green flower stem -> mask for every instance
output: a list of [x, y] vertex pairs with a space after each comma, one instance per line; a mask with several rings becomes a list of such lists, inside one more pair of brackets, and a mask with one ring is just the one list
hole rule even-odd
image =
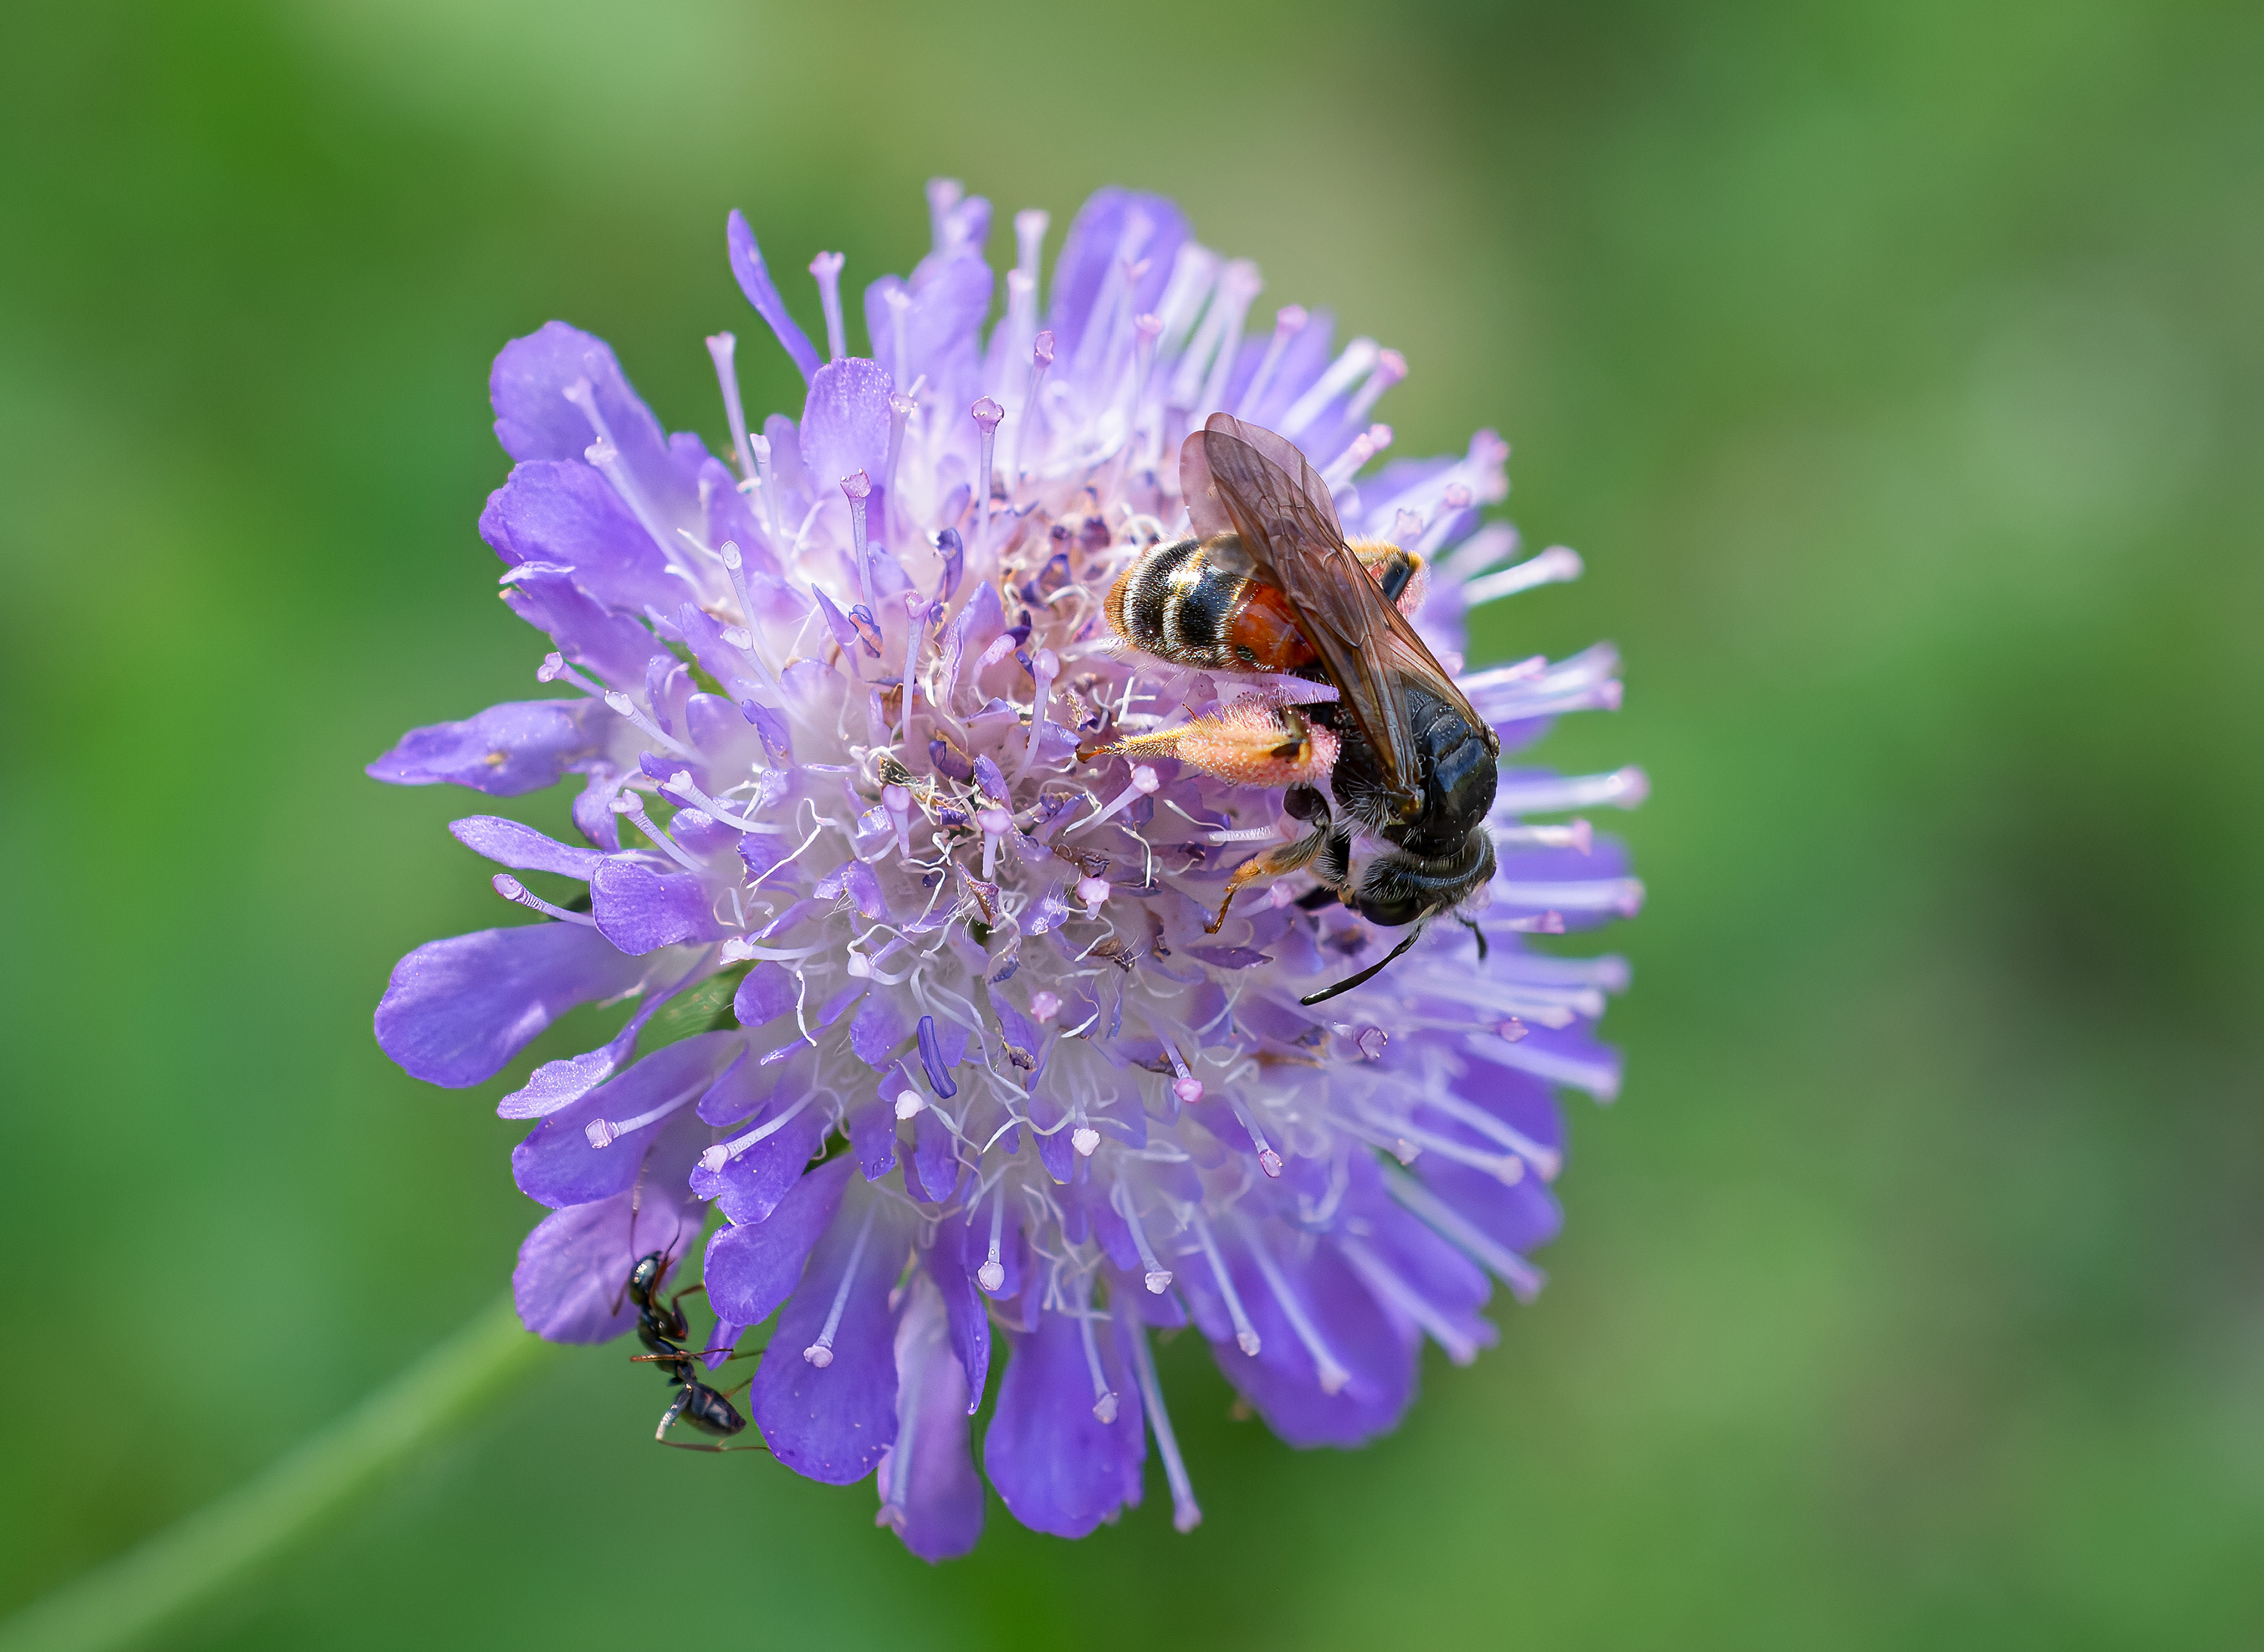
[[464, 1419], [502, 1394], [550, 1350], [521, 1327], [508, 1295], [490, 1307], [345, 1417], [274, 1464], [260, 1476], [0, 1624], [0, 1652], [102, 1652], [140, 1645], [238, 1588], [295, 1544], [341, 1514]]

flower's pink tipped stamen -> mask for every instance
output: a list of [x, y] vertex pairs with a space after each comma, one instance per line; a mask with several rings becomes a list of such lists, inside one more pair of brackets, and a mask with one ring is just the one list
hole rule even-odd
[[1522, 563], [1469, 580], [1462, 587], [1465, 606], [1475, 606], [1548, 583], [1577, 580], [1585, 569], [1582, 559], [1568, 547], [1551, 547]]
[[1096, 1150], [1101, 1140], [1099, 1133], [1086, 1123], [1080, 1121], [1072, 1131], [1070, 1140], [1073, 1151], [1081, 1157], [1091, 1158]]
[[554, 651], [546, 656], [536, 673], [538, 681], [544, 683], [562, 680], [593, 698], [603, 699], [607, 692], [601, 685], [567, 663], [560, 653]]
[[1128, 1314], [1118, 1322], [1151, 1431], [1154, 1435], [1173, 1503], [1173, 1525], [1182, 1534], [1190, 1532], [1201, 1523], [1202, 1516], [1165, 1408], [1164, 1397], [1144, 1330]]
[[1498, 847], [1571, 848], [1584, 855], [1593, 853], [1593, 837], [1592, 824], [1584, 816], [1564, 826], [1523, 825], [1494, 829], [1492, 835]]
[[1255, 417], [1272, 385], [1278, 368], [1289, 343], [1304, 330], [1310, 320], [1309, 313], [1303, 306], [1288, 305], [1277, 312], [1274, 333], [1259, 366], [1234, 410], [1240, 416]]
[[[1522, 1181], [1527, 1168], [1523, 1160], [1513, 1153], [1506, 1154], [1471, 1147], [1386, 1112], [1370, 1116], [1372, 1127], [1392, 1140], [1393, 1148], [1404, 1163], [1423, 1152], [1485, 1172], [1506, 1185], [1514, 1186]], [[1413, 1151], [1401, 1151], [1401, 1144]]]
[[1161, 782], [1154, 768], [1145, 764], [1135, 764], [1131, 769], [1128, 784], [1113, 801], [1063, 833], [1065, 837], [1106, 821], [1133, 804], [1141, 797], [1152, 794], [1159, 788]]
[[976, 478], [977, 549], [986, 553], [990, 548], [994, 488], [994, 455], [996, 431], [1005, 412], [1001, 404], [985, 395], [973, 404], [969, 411], [979, 430], [979, 459]]
[[792, 548], [779, 512], [778, 491], [773, 478], [770, 442], [765, 437], [750, 435], [750, 444], [755, 465], [758, 489], [764, 503], [764, 519], [768, 530], [772, 549], [783, 563]]
[[679, 540], [664, 529], [660, 518], [625, 465], [597, 402], [591, 380], [580, 379], [566, 388], [562, 395], [584, 414], [597, 438], [584, 451], [584, 456], [606, 479], [661, 551], [671, 569], [698, 590], [700, 583], [696, 572], [686, 563]]
[[1207, 1221], [1199, 1208], [1191, 1211], [1189, 1223], [1199, 1247], [1209, 1266], [1234, 1328], [1237, 1345], [1245, 1356], [1255, 1358], [1261, 1351], [1262, 1341], [1252, 1324]]
[[891, 352], [890, 358], [894, 378], [898, 384], [905, 383], [910, 373], [908, 338], [908, 319], [912, 302], [911, 295], [902, 287], [890, 287], [884, 292], [883, 300], [889, 312]]
[[1191, 1106], [1201, 1102], [1206, 1089], [1201, 1081], [1194, 1076], [1192, 1071], [1175, 1042], [1165, 1040], [1164, 1048], [1176, 1076], [1172, 1088], [1175, 1098], [1182, 1105]]
[[1539, 1143], [1484, 1108], [1442, 1087], [1422, 1096], [1422, 1105], [1491, 1139], [1527, 1163], [1545, 1181], [1554, 1181], [1563, 1167], [1561, 1154]]
[[1039, 282], [1042, 245], [1050, 221], [1049, 214], [1042, 209], [1028, 208], [1017, 212], [1013, 221], [1018, 245], [1017, 272], [1026, 276], [1034, 287]]
[[1191, 241], [1183, 242], [1176, 253], [1172, 269], [1155, 313], [1163, 325], [1157, 348], [1161, 358], [1174, 359], [1184, 353], [1184, 347], [1207, 300], [1212, 295], [1223, 264], [1218, 254]]
[[1555, 882], [1498, 881], [1493, 888], [1497, 900], [1520, 908], [1546, 908], [1562, 912], [1607, 913], [1632, 917], [1640, 910], [1645, 891], [1640, 879], [1624, 878]]
[[1005, 1191], [1002, 1182], [992, 1201], [986, 1260], [976, 1270], [976, 1282], [985, 1293], [994, 1294], [1003, 1286], [1005, 1272], [1001, 1257]]
[[1261, 1170], [1269, 1178], [1279, 1178], [1285, 1163], [1281, 1155], [1274, 1149], [1261, 1127], [1239, 1097], [1230, 1095], [1228, 1099], [1235, 1116], [1244, 1127], [1258, 1156]]
[[708, 337], [706, 341], [715, 365], [743, 482], [753, 483], [756, 474], [735, 366], [735, 336], [728, 331]]
[[1424, 527], [1424, 519], [1419, 512], [1402, 508], [1396, 511], [1393, 528], [1389, 537], [1390, 543], [1403, 547], [1410, 546], [1419, 542]]
[[1165, 326], [1160, 317], [1145, 311], [1134, 319], [1135, 342], [1131, 370], [1127, 378], [1127, 392], [1121, 409], [1128, 425], [1137, 423], [1157, 355], [1157, 344]]
[[1032, 996], [1029, 1013], [1032, 1020], [1041, 1025], [1050, 1023], [1059, 1012], [1063, 1001], [1050, 990], [1041, 990]]
[[1369, 1025], [1361, 1030], [1354, 1039], [1355, 1047], [1364, 1060], [1373, 1061], [1380, 1060], [1389, 1042], [1390, 1034], [1380, 1026]]
[[1121, 1170], [1112, 1191], [1112, 1201], [1129, 1228], [1136, 1252], [1143, 1265], [1145, 1287], [1150, 1293], [1161, 1295], [1172, 1283], [1174, 1272], [1162, 1265], [1144, 1230], [1129, 1184]]
[[1376, 1295], [1396, 1305], [1438, 1343], [1452, 1362], [1461, 1366], [1471, 1364], [1479, 1353], [1479, 1344], [1458, 1328], [1433, 1302], [1425, 1298], [1358, 1239], [1339, 1239], [1338, 1250]]
[[758, 646], [757, 633], [751, 628], [753, 622], [752, 598], [744, 575], [744, 558], [736, 542], [726, 541], [717, 554], [726, 568], [746, 624], [722, 628], [723, 641], [737, 649], [754, 669], [759, 680], [774, 693], [781, 693], [780, 683], [763, 649]]
[[1015, 636], [1010, 631], [993, 640], [977, 658], [976, 667], [977, 673], [998, 663], [1015, 652], [1018, 645]]
[[1448, 486], [1441, 493], [1437, 506], [1430, 514], [1426, 532], [1411, 548], [1425, 558], [1432, 558], [1455, 529], [1462, 515], [1475, 502], [1475, 496], [1468, 486], [1456, 482]]
[[661, 748], [680, 757], [698, 760], [698, 753], [662, 729], [656, 721], [625, 692], [616, 690], [604, 693], [605, 704], [618, 714], [628, 720]]
[[706, 1089], [708, 1081], [703, 1078], [671, 1099], [632, 1118], [616, 1121], [595, 1118], [584, 1126], [584, 1133], [591, 1147], [599, 1149], [607, 1148], [616, 1141], [670, 1116], [700, 1094]]
[[1296, 1337], [1314, 1362], [1323, 1394], [1332, 1395], [1342, 1391], [1351, 1380], [1351, 1373], [1336, 1358], [1285, 1279], [1259, 1233], [1245, 1231], [1246, 1244], [1253, 1261], [1276, 1300]]
[[1079, 902], [1086, 908], [1088, 917], [1095, 914], [1108, 901], [1113, 888], [1106, 879], [1095, 876], [1085, 876], [1077, 880], [1074, 892]]
[[1383, 1177], [1387, 1189], [1407, 1210], [1499, 1278], [1520, 1303], [1534, 1301], [1545, 1280], [1545, 1275], [1523, 1257], [1500, 1244], [1414, 1177], [1384, 1166]]
[[1048, 709], [1052, 685], [1060, 674], [1060, 660], [1052, 648], [1040, 648], [1032, 658], [1034, 689], [1029, 728], [1024, 755], [1017, 771], [1017, 779], [1027, 775], [1037, 761], [1048, 721]]
[[820, 252], [809, 267], [818, 286], [826, 323], [830, 362], [839, 362], [846, 357], [846, 351], [839, 281], [846, 255], [837, 252]]
[[1352, 339], [1321, 376], [1284, 414], [1277, 427], [1279, 434], [1294, 442], [1315, 419], [1375, 365], [1381, 351], [1374, 339], [1362, 337]]
[[867, 513], [871, 485], [867, 474], [860, 469], [842, 478], [839, 486], [848, 503], [851, 514], [854, 560], [865, 606], [870, 611], [873, 602], [872, 562]]
[[783, 830], [779, 826], [743, 816], [699, 787], [688, 770], [678, 770], [670, 776], [665, 788], [722, 823], [737, 830], [771, 836], [783, 835]]
[[1036, 438], [1042, 427], [1041, 393], [1046, 374], [1055, 358], [1055, 337], [1049, 330], [1036, 333], [1031, 352], [1032, 364], [1023, 401], [1012, 427], [1012, 473], [1018, 486], [1036, 451]]
[[1648, 779], [1642, 769], [1629, 766], [1607, 774], [1506, 781], [1499, 786], [1491, 819], [1609, 805], [1631, 809], [1648, 795]]
[[573, 911], [559, 907], [535, 895], [509, 873], [497, 873], [491, 880], [491, 884], [497, 893], [507, 900], [555, 919], [595, 928], [595, 919], [591, 914]]
[[1224, 308], [1224, 327], [1191, 417], [1204, 417], [1223, 407], [1227, 385], [1240, 351], [1245, 318], [1249, 307], [1264, 286], [1257, 265], [1245, 260], [1235, 260], [1227, 265], [1220, 279], [1216, 303]]
[[1255, 290], [1251, 284], [1258, 279], [1256, 266], [1243, 260], [1226, 265], [1211, 291], [1208, 302], [1179, 357], [1164, 395], [1170, 405], [1189, 410], [1191, 426], [1201, 423], [1198, 414], [1212, 364], [1230, 327], [1238, 335], [1241, 319]]
[[910, 827], [911, 800], [910, 790], [899, 783], [889, 783], [882, 787], [883, 805], [895, 828], [899, 856], [909, 862], [911, 853]]
[[976, 811], [976, 821], [984, 839], [982, 880], [987, 884], [992, 881], [999, 844], [1012, 827], [1012, 817], [1005, 809], [988, 808]]
[[705, 868], [691, 857], [651, 820], [640, 796], [635, 792], [625, 789], [616, 794], [611, 806], [614, 813], [629, 820], [658, 848], [687, 871], [698, 875], [705, 876]]
[[877, 1203], [867, 1212], [835, 1292], [825, 1322], [816, 1341], [802, 1351], [805, 1360], [822, 1370], [833, 1363], [832, 1344], [867, 1245], [879, 1210]]
[[1094, 1329], [1090, 1282], [1080, 1283], [1074, 1315], [1078, 1325], [1081, 1343], [1094, 1396], [1092, 1414], [1105, 1425], [1114, 1423], [1118, 1413], [1118, 1397], [1107, 1382], [1099, 1357]]
[[940, 177], [928, 181], [924, 190], [930, 206], [932, 250], [939, 253], [948, 250], [952, 243], [951, 225], [952, 211], [964, 197], [964, 186], [961, 180]]
[[1353, 424], [1363, 418], [1384, 393], [1407, 377], [1408, 370], [1404, 358], [1397, 351], [1387, 348], [1379, 351], [1374, 368], [1366, 380], [1353, 395], [1343, 416], [1346, 424]]
[[897, 475], [907, 424], [918, 406], [912, 394], [892, 390], [889, 399], [890, 426], [882, 484], [884, 498], [883, 535], [892, 543], [897, 542], [901, 525], [911, 522], [910, 513], [902, 509], [898, 496]]
[[1528, 1029], [1520, 1018], [1513, 1016], [1504, 1019], [1495, 1029], [1497, 1035], [1506, 1041], [1513, 1043], [1520, 1041], [1528, 1034]]
[[893, 1108], [894, 1115], [899, 1121], [909, 1120], [916, 1117], [927, 1105], [925, 1098], [916, 1090], [908, 1089], [899, 1092], [895, 1100]]

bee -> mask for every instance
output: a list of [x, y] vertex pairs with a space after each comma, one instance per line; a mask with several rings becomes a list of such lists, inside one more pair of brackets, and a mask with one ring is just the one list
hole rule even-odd
[[1194, 536], [1146, 550], [1111, 588], [1105, 612], [1123, 642], [1161, 659], [1208, 670], [1287, 674], [1334, 688], [1337, 699], [1298, 705], [1277, 696], [1246, 701], [1182, 726], [1124, 739], [1107, 749], [1132, 756], [1170, 757], [1234, 784], [1286, 787], [1284, 808], [1305, 830], [1236, 869], [1208, 930], [1217, 932], [1237, 891], [1252, 881], [1305, 869], [1347, 907], [1378, 927], [1413, 927], [1383, 960], [1302, 1001], [1310, 1006], [1362, 983], [1410, 949], [1433, 918], [1458, 908], [1492, 878], [1496, 854], [1484, 822], [1497, 793], [1499, 742], [1409, 622], [1427, 583], [1421, 557], [1385, 541], [1346, 540], [1327, 486], [1292, 444], [1274, 433], [1218, 413], [1184, 443], [1179, 473]]

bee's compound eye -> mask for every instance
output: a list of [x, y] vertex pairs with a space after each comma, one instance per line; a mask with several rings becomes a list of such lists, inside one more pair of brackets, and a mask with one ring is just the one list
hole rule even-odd
[[1425, 902], [1412, 899], [1376, 899], [1362, 895], [1348, 900], [1346, 903], [1368, 921], [1381, 927], [1402, 927], [1415, 922], [1425, 909]]

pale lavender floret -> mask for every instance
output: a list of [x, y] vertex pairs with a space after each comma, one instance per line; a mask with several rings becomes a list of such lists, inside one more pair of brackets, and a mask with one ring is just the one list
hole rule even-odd
[[[1643, 898], [1618, 844], [1566, 812], [1640, 801], [1643, 778], [1506, 771], [1493, 815], [1498, 872], [1470, 909], [1492, 956], [1447, 924], [1369, 986], [1317, 1007], [1298, 1001], [1399, 938], [1295, 901], [1309, 880], [1252, 889], [1221, 934], [1204, 929], [1225, 871], [1279, 819], [1280, 795], [1081, 750], [1107, 718], [1136, 729], [1237, 690], [1115, 650], [1098, 617], [1099, 595], [1149, 538], [1185, 531], [1178, 438], [1217, 409], [1281, 430], [1323, 470], [1347, 526], [1419, 549], [1431, 571], [1417, 627], [1456, 671], [1471, 607], [1578, 573], [1561, 547], [1518, 563], [1513, 533], [1477, 521], [1506, 489], [1505, 444], [1481, 431], [1462, 454], [1372, 463], [1392, 440], [1375, 408], [1407, 367], [1375, 339], [1337, 344], [1327, 312], [1258, 310], [1259, 272], [1198, 246], [1168, 200], [1105, 190], [1071, 223], [1041, 314], [1042, 214], [1016, 220], [1020, 254], [987, 344], [989, 204], [942, 180], [930, 188], [932, 249], [911, 274], [864, 285], [869, 354], [819, 363], [736, 213], [726, 238], [740, 286], [809, 381], [802, 415], [742, 426], [729, 335], [712, 338], [740, 472], [659, 426], [601, 342], [558, 322], [504, 349], [492, 381], [499, 437], [519, 464], [481, 518], [512, 605], [555, 648], [539, 675], [580, 692], [411, 733], [372, 775], [512, 795], [579, 772], [576, 848], [493, 815], [456, 822], [458, 838], [500, 866], [586, 882], [587, 899], [559, 905], [501, 872], [497, 892], [553, 921], [436, 943], [403, 960], [377, 1016], [383, 1046], [419, 1077], [480, 1083], [572, 1005], [630, 996], [629, 1023], [598, 1049], [544, 1062], [498, 1108], [534, 1126], [512, 1156], [519, 1186], [551, 1210], [525, 1246], [514, 1286], [526, 1322], [554, 1340], [598, 1340], [629, 1328], [620, 1286], [636, 1254], [689, 1250], [709, 1202], [723, 1214], [705, 1256], [718, 1349], [774, 1321], [747, 1403], [756, 1430], [788, 1467], [833, 1482], [876, 1473], [882, 1523], [930, 1560], [971, 1547], [983, 1516], [969, 1432], [998, 1344], [1005, 1366], [981, 1457], [1012, 1512], [1036, 1529], [1078, 1536], [1136, 1503], [1151, 1431], [1182, 1531], [1201, 1518], [1144, 1339], [1194, 1322], [1230, 1380], [1284, 1439], [1351, 1446], [1393, 1426], [1413, 1397], [1424, 1339], [1462, 1362], [1492, 1342], [1489, 1274], [1525, 1299], [1541, 1282], [1527, 1256], [1556, 1234], [1564, 1139], [1557, 1090], [1615, 1095], [1620, 1066], [1592, 1031], [1625, 965], [1532, 953], [1522, 940], [1632, 915]], [[1464, 675], [1477, 708], [1513, 748], [1568, 712], [1618, 705], [1617, 656], [1606, 648]], [[731, 1014], [639, 1054], [657, 1011], [726, 969]]]

